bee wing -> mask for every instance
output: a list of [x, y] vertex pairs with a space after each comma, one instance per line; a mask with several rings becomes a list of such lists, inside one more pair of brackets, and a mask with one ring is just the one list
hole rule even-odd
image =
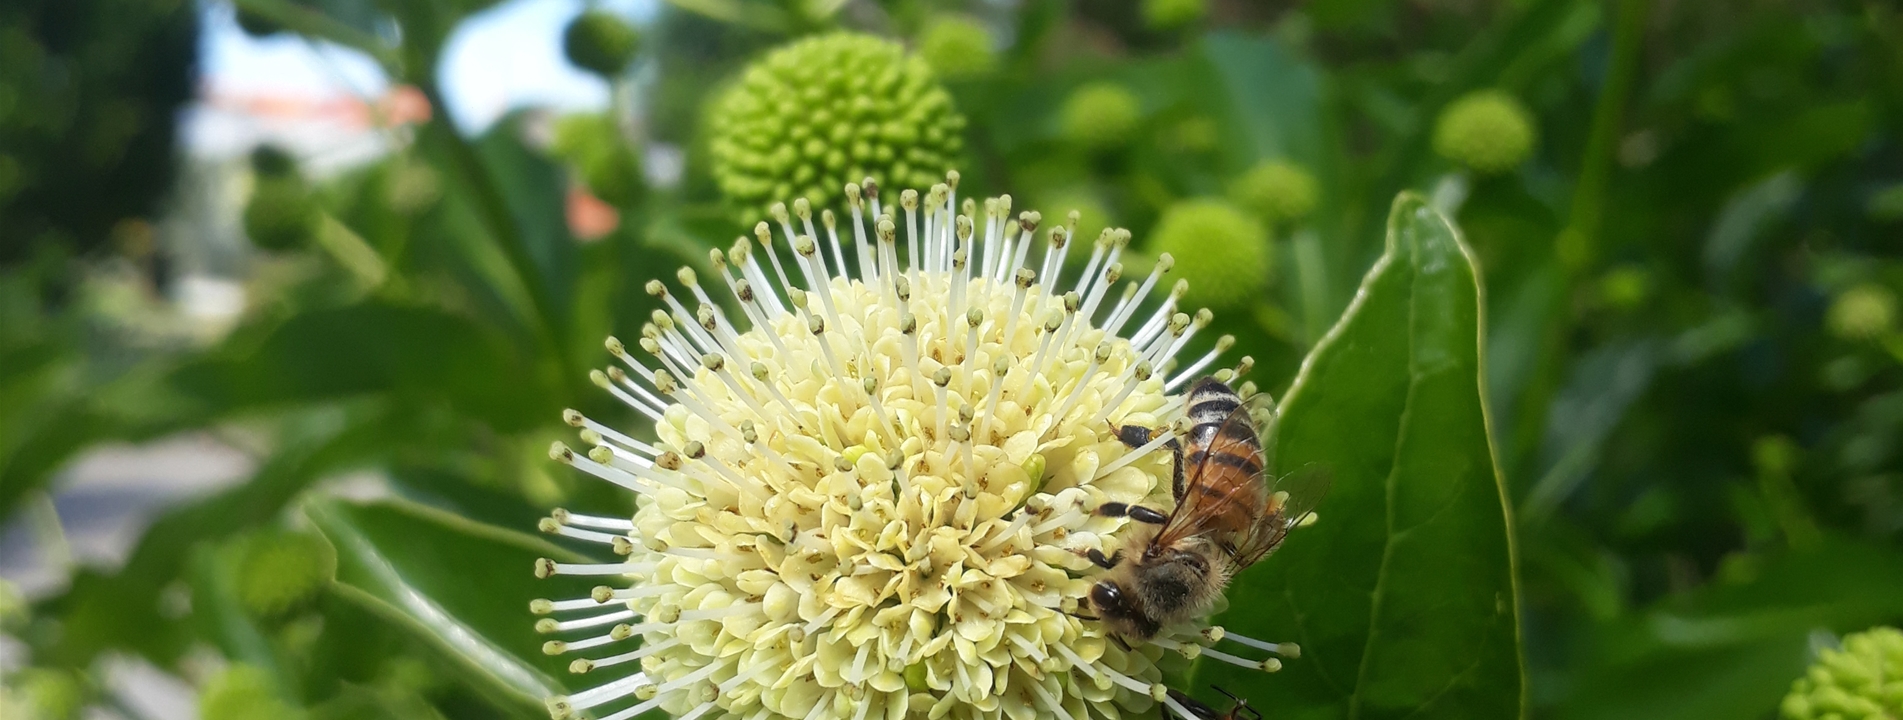
[[1238, 567], [1248, 567], [1275, 550], [1291, 529], [1305, 521], [1332, 487], [1333, 473], [1324, 466], [1309, 464], [1279, 478], [1270, 493], [1267, 505], [1252, 529], [1249, 536], [1236, 553]]
[[[1185, 494], [1152, 544], [1167, 545], [1211, 531], [1210, 523], [1225, 517], [1235, 503], [1247, 503], [1252, 516], [1259, 515], [1268, 497], [1267, 487], [1263, 480], [1263, 467], [1256, 467], [1250, 479], [1234, 492], [1212, 492], [1211, 484], [1200, 481], [1214, 465], [1243, 453], [1254, 457], [1272, 429], [1276, 418], [1274, 400], [1266, 393], [1259, 393], [1243, 399], [1216, 428], [1209, 442], [1203, 444], [1201, 457], [1186, 453], [1183, 461], [1196, 463], [1185, 469], [1186, 486]], [[1240, 439], [1245, 437], [1255, 438], [1253, 446]], [[1270, 457], [1263, 447], [1263, 462]], [[1198, 431], [1192, 427], [1192, 436]]]

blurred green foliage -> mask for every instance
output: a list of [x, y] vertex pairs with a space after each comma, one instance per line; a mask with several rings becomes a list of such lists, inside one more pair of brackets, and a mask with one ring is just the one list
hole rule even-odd
[[[24, 526], [72, 458], [92, 446], [209, 428], [259, 461], [246, 481], [165, 511], [120, 567], [76, 569], [65, 586], [3, 622], [30, 662], [5, 678], [7, 708], [34, 703], [50, 716], [109, 700], [89, 678], [105, 656], [128, 652], [196, 682], [218, 703], [273, 703], [313, 717], [518, 717], [572, 676], [536, 650], [527, 601], [560, 593], [530, 577], [530, 558], [584, 552], [520, 534], [551, 504], [625, 515], [624, 497], [550, 468], [544, 453], [564, 406], [612, 419], [620, 408], [585, 383], [606, 334], [634, 337], [655, 305], [641, 285], [749, 230], [734, 214], [897, 164], [844, 162], [866, 138], [770, 104], [719, 110], [753, 61], [793, 44], [848, 36], [906, 64], [914, 106], [933, 96], [931, 144], [884, 191], [933, 180], [953, 160], [976, 193], [1007, 192], [1050, 220], [1079, 209], [1083, 239], [1111, 226], [1133, 230], [1125, 277], [1167, 250], [1181, 275], [1231, 273], [1205, 338], [1233, 333], [1259, 384], [1280, 394], [1307, 357], [1314, 380], [1289, 401], [1315, 419], [1286, 428], [1292, 453], [1367, 455], [1338, 481], [1319, 525], [1235, 585], [1290, 607], [1223, 621], [1272, 635], [1314, 627], [1313, 652], [1277, 676], [1193, 676], [1297, 713], [1397, 716], [1449, 707], [1520, 711], [1543, 718], [1771, 718], [1795, 680], [1842, 635], [1903, 618], [1903, 198], [1903, 10], [1876, 0], [1659, 4], [1636, 0], [1516, 0], [1486, 3], [1158, 1], [676, 0], [633, 36], [575, 26], [594, 45], [569, 53], [641, 102], [565, 119], [521, 111], [468, 136], [444, 114], [437, 69], [445, 41], [482, 0], [236, 0], [250, 29], [307, 35], [361, 50], [437, 109], [383, 159], [319, 181], [261, 155], [243, 219], [261, 253], [241, 323], [211, 341], [170, 332], [155, 307], [166, 256], [151, 234], [175, 166], [174, 111], [189, 95], [197, 19], [189, 2], [31, 1], [0, 6], [0, 521]], [[1412, 189], [1462, 230], [1483, 292], [1419, 290], [1429, 273], [1433, 227], [1407, 229], [1393, 254], [1385, 226], [1395, 195]], [[293, 602], [264, 601], [246, 564], [260, 538], [320, 536], [335, 558]], [[1388, 553], [1480, 559], [1462, 579], [1399, 573], [1383, 588], [1370, 568]], [[369, 470], [395, 497], [362, 504], [332, 499], [323, 480]], [[1456, 499], [1418, 535], [1387, 534], [1377, 513], [1435, 508], [1436, 490]], [[615, 213], [608, 230], [580, 241], [569, 207], [583, 192]], [[1393, 384], [1429, 354], [1463, 369], [1465, 380]], [[1415, 321], [1366, 310], [1319, 344], [1363, 288]], [[1410, 495], [1389, 506], [1365, 481], [1386, 467]], [[679, 178], [656, 178], [646, 161], [672, 149], [684, 158]], [[1479, 663], [1451, 677], [1424, 645]], [[1418, 392], [1424, 417], [1393, 425]], [[837, 67], [826, 90], [853, 108]]]
[[200, 28], [194, 4], [185, 0], [131, 0], [109, 1], [23, 0], [0, 7], [0, 269], [38, 255], [87, 253], [108, 243], [121, 222], [155, 215], [175, 170], [177, 111], [193, 94], [193, 65]]

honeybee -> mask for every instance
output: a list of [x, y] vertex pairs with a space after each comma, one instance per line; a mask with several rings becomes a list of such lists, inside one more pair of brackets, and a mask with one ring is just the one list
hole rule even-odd
[[[1265, 471], [1271, 458], [1262, 439], [1272, 437], [1277, 413], [1267, 392], [1244, 398], [1219, 379], [1204, 376], [1188, 392], [1185, 407], [1190, 426], [1184, 443], [1173, 437], [1163, 444], [1174, 453], [1173, 481], [1174, 509], [1167, 515], [1153, 508], [1111, 502], [1096, 509], [1103, 516], [1124, 516], [1156, 528], [1109, 557], [1092, 548], [1084, 556], [1110, 572], [1089, 591], [1088, 602], [1121, 641], [1150, 641], [1164, 628], [1205, 614], [1235, 574], [1274, 551], [1292, 528], [1304, 520], [1327, 490], [1330, 475], [1310, 469], [1276, 480], [1273, 489]], [[1122, 442], [1134, 449], [1152, 443], [1158, 433], [1142, 426], [1127, 425], [1114, 429]]]
[[[1221, 688], [1212, 686], [1217, 691], [1230, 698], [1233, 702], [1231, 709], [1226, 712], [1218, 711], [1212, 707], [1174, 689], [1167, 690], [1169, 698], [1189, 712], [1191, 717], [1187, 720], [1261, 720], [1261, 714], [1249, 705], [1248, 701]], [[1163, 720], [1171, 720], [1170, 711], [1174, 709], [1165, 704], [1161, 711]]]

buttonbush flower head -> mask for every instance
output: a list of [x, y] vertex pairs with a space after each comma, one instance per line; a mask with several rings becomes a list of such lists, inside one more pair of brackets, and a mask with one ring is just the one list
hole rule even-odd
[[[956, 172], [924, 192], [884, 193], [871, 179], [845, 187], [845, 214], [815, 216], [806, 200], [780, 206], [727, 251], [711, 253], [711, 275], [681, 269], [673, 284], [648, 284], [662, 304], [636, 344], [607, 341], [615, 365], [592, 378], [653, 427], [627, 432], [570, 410], [582, 446], [555, 445], [551, 456], [639, 496], [631, 519], [556, 511], [543, 530], [608, 546], [624, 557], [601, 565], [538, 561], [536, 574], [600, 577], [589, 597], [532, 602], [549, 653], [574, 657], [570, 670], [602, 679], [592, 688], [548, 701], [556, 720], [588, 714], [620, 720], [659, 708], [678, 718], [1111, 718], [1152, 716], [1159, 702], [1194, 720], [1162, 687], [1157, 662], [1168, 652], [1278, 668], [1205, 648], [1223, 632], [1194, 622], [1131, 648], [1111, 638], [1081, 603], [1099, 573], [1085, 553], [1113, 552], [1131, 539], [1127, 519], [1096, 514], [1102, 503], [1168, 502], [1170, 456], [1153, 449], [1182, 431], [1179, 389], [1204, 373], [1230, 381], [1250, 364], [1208, 372], [1232, 338], [1201, 355], [1184, 354], [1210, 316], [1183, 312], [1181, 284], [1163, 293], [1167, 261], [1143, 277], [1121, 277], [1129, 232], [1107, 229], [1092, 242], [1005, 197], [961, 201]], [[1113, 423], [1160, 427], [1157, 441], [1133, 451], [1112, 434]], [[1065, 258], [1086, 258], [1081, 272], [1065, 273]]]
[[1853, 341], [1879, 338], [1894, 327], [1897, 313], [1897, 301], [1895, 295], [1883, 286], [1872, 283], [1867, 283], [1847, 289], [1833, 301], [1827, 312], [1826, 323], [1832, 333], [1840, 338]]
[[1081, 86], [1069, 95], [1060, 111], [1060, 129], [1066, 139], [1089, 150], [1104, 151], [1126, 143], [1137, 129], [1142, 117], [1141, 101], [1133, 92], [1114, 82], [1100, 81]]
[[832, 201], [845, 183], [870, 175], [901, 185], [927, 186], [954, 164], [962, 150], [962, 133], [966, 121], [924, 60], [907, 54], [899, 44], [869, 35], [841, 32], [805, 39], [776, 50], [749, 66], [738, 81], [715, 102], [709, 122], [714, 177], [722, 192], [751, 219], [766, 210], [769, 203], [803, 197], [814, 204]]
[[1825, 649], [1802, 678], [1796, 680], [1781, 705], [1782, 715], [1788, 720], [1892, 720], [1903, 716], [1903, 631], [1886, 626], [1844, 637], [1841, 650]]
[[639, 49], [640, 38], [638, 29], [612, 12], [594, 9], [584, 11], [568, 24], [564, 32], [563, 45], [565, 55], [572, 64], [606, 78], [611, 78], [620, 74], [634, 58]]
[[995, 67], [997, 58], [991, 33], [981, 22], [967, 16], [947, 14], [936, 17], [927, 25], [919, 39], [919, 54], [940, 76], [948, 79], [981, 75], [989, 72]]
[[1314, 176], [1299, 166], [1285, 161], [1271, 160], [1261, 162], [1233, 181], [1229, 188], [1230, 198], [1238, 205], [1255, 213], [1269, 223], [1281, 223], [1300, 219], [1313, 211], [1318, 201], [1319, 190]]
[[1177, 270], [1188, 283], [1187, 302], [1218, 308], [1243, 305], [1259, 296], [1266, 286], [1272, 258], [1267, 232], [1262, 224], [1231, 204], [1220, 200], [1197, 199], [1179, 202], [1166, 208], [1155, 229], [1151, 247], [1163, 256], [1172, 257]]
[[1437, 153], [1480, 174], [1497, 174], [1513, 169], [1531, 154], [1536, 135], [1535, 123], [1529, 111], [1514, 97], [1498, 90], [1484, 90], [1471, 93], [1456, 100], [1444, 109], [1437, 120], [1432, 143]]

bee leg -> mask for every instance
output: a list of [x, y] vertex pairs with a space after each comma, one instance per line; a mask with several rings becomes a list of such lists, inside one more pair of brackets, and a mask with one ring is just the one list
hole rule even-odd
[[1121, 557], [1121, 550], [1118, 551], [1107, 557], [1098, 549], [1092, 548], [1085, 551], [1085, 557], [1093, 563], [1102, 568], [1107, 569], [1115, 568]]
[[1106, 517], [1128, 517], [1137, 521], [1152, 524], [1164, 524], [1169, 519], [1167, 515], [1155, 509], [1118, 502], [1107, 502], [1097, 507], [1096, 514]]
[[1173, 457], [1173, 498], [1180, 504], [1185, 494], [1184, 457], [1182, 445], [1178, 439], [1173, 438], [1164, 444], [1171, 450]]
[[1137, 425], [1128, 425], [1118, 426], [1112, 425], [1113, 432], [1123, 444], [1133, 449], [1140, 447], [1153, 439], [1154, 432], [1149, 428]]

